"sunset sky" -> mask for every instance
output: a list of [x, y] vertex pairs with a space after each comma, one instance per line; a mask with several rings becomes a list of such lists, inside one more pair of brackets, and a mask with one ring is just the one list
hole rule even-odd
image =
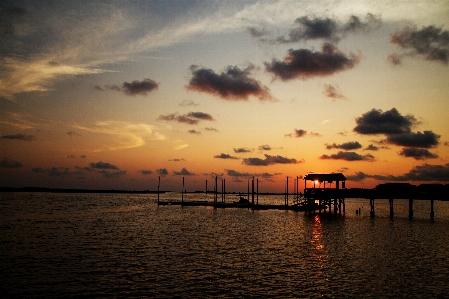
[[211, 190], [214, 178], [225, 179], [227, 191], [246, 191], [248, 178], [258, 177], [260, 191], [283, 192], [286, 177], [294, 178], [311, 173], [342, 172], [348, 180], [346, 187], [372, 188], [384, 182], [449, 183], [449, 1], [249, 1], [151, 1], [0, 1], [0, 186], [19, 187], [28, 186], [62, 188], [156, 190], [159, 176], [162, 190], [180, 191], [184, 176], [187, 191], [204, 190], [207, 179]]

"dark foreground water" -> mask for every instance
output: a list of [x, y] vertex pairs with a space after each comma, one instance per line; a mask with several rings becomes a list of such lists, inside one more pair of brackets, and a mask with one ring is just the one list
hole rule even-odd
[[[388, 201], [376, 201], [376, 218], [370, 218], [367, 200], [347, 200], [345, 216], [328, 214], [312, 215], [290, 211], [252, 211], [245, 209], [217, 209], [201, 207], [156, 206], [156, 195], [13, 193], [0, 193], [0, 297], [36, 298], [107, 297], [197, 298], [202, 297], [239, 298], [449, 298], [449, 202], [437, 201], [435, 205], [435, 221], [430, 221], [430, 202], [415, 202], [415, 219], [408, 220], [408, 201], [395, 200], [395, 219], [389, 220]], [[355, 215], [355, 210], [362, 207], [362, 216]]]

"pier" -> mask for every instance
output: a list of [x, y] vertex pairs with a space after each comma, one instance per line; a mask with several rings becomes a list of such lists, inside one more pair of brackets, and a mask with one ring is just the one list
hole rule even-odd
[[[408, 199], [409, 207], [409, 218], [413, 220], [413, 206], [414, 200], [422, 200], [429, 201], [430, 205], [430, 210], [429, 214], [431, 219], [435, 218], [434, 203], [435, 200], [449, 200], [449, 184], [428, 184], [414, 185], [407, 183], [391, 183], [379, 184], [374, 189], [352, 188], [346, 188], [346, 177], [341, 173], [331, 173], [329, 174], [309, 174], [304, 177], [304, 193], [300, 193], [298, 182], [301, 177], [297, 176], [294, 186], [295, 190], [294, 193], [289, 193], [288, 189], [289, 179], [287, 176], [284, 197], [284, 204], [259, 204], [259, 181], [253, 177], [251, 183], [248, 179], [248, 192], [243, 196], [239, 196], [239, 201], [226, 202], [226, 184], [224, 178], [221, 182], [221, 192], [218, 192], [218, 177], [215, 178], [215, 188], [213, 192], [214, 196], [213, 201], [185, 201], [184, 198], [185, 191], [183, 178], [181, 201], [160, 201], [158, 193], [158, 205], [165, 206], [169, 205], [188, 206], [201, 206], [217, 208], [244, 208], [254, 210], [286, 210], [310, 212], [325, 212], [342, 214], [346, 213], [345, 199], [355, 198], [369, 200], [370, 214], [371, 218], [375, 216], [375, 202], [378, 200], [389, 200], [390, 218], [394, 217], [394, 199]], [[293, 196], [291, 202], [289, 202], [289, 196]], [[206, 180], [206, 195], [207, 193], [207, 182]], [[157, 189], [159, 190], [160, 181]], [[360, 210], [355, 211], [359, 214]], [[219, 194], [221, 198], [219, 201]]]

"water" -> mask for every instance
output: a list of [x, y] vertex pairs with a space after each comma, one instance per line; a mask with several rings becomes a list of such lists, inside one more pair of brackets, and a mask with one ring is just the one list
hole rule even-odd
[[[259, 298], [263, 297], [298, 298], [449, 298], [449, 202], [436, 201], [435, 206], [435, 221], [430, 221], [430, 202], [415, 201], [415, 219], [408, 221], [408, 201], [395, 200], [395, 217], [390, 221], [388, 201], [376, 200], [376, 218], [369, 218], [369, 200], [346, 200], [346, 215], [340, 216], [331, 214], [311, 215], [290, 211], [253, 211], [245, 209], [217, 209], [202, 207], [156, 206], [156, 195], [99, 194], [4, 193], [0, 193], [0, 295], [5, 298], [17, 297], [24, 298], [117, 297], [190, 298], [207, 297], [230, 298]], [[259, 202], [283, 202], [283, 198], [259, 197]], [[186, 195], [188, 200], [203, 199], [205, 195]], [[165, 194], [163, 198], [180, 199], [179, 194]], [[362, 216], [354, 214], [357, 208], [362, 208]]]

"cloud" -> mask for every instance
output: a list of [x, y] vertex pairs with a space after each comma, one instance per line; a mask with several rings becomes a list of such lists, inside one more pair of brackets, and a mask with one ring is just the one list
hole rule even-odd
[[323, 155], [319, 158], [324, 160], [329, 159], [336, 160], [357, 161], [369, 161], [371, 162], [375, 160], [374, 156], [370, 155], [371, 154], [361, 155], [355, 152], [346, 152], [340, 151], [336, 154], [328, 155]]
[[250, 165], [255, 166], [266, 166], [274, 164], [291, 164], [302, 163], [303, 161], [304, 160], [299, 161], [293, 158], [289, 158], [280, 156], [281, 155], [273, 156], [265, 154], [265, 159], [257, 158], [244, 158], [242, 164]]
[[81, 136], [81, 134], [79, 134], [73, 131], [70, 131], [65, 134], [67, 134], [71, 137], [76, 136]]
[[110, 169], [116, 170], [120, 169], [116, 166], [112, 164], [105, 162], [99, 161], [101, 162], [94, 163], [90, 163], [90, 167], [93, 169]]
[[297, 78], [306, 79], [318, 76], [329, 76], [341, 71], [351, 69], [357, 64], [361, 58], [351, 52], [348, 56], [339, 51], [337, 47], [329, 43], [324, 43], [322, 47], [322, 52], [313, 52], [307, 49], [302, 49], [296, 50], [290, 49], [287, 55], [282, 62], [273, 58], [271, 62], [265, 62], [266, 71], [272, 73], [275, 77], [285, 81]]
[[24, 165], [20, 162], [14, 161], [9, 159], [5, 157], [6, 158], [2, 158], [4, 159], [0, 161], [0, 168], [19, 168], [23, 166]]
[[380, 27], [381, 21], [380, 17], [377, 17], [369, 13], [366, 16], [366, 22], [364, 22], [358, 17], [354, 15], [350, 16], [348, 21], [345, 24], [329, 18], [314, 18], [312, 19], [307, 16], [300, 17], [295, 20], [295, 24], [297, 27], [291, 30], [287, 38], [283, 36], [279, 37], [276, 41], [280, 43], [288, 43], [306, 40], [322, 39], [337, 42], [341, 37], [346, 35], [349, 33], [354, 33], [360, 31], [366, 33], [372, 30]]
[[233, 148], [234, 152], [237, 153], [249, 153], [253, 151], [254, 150], [244, 147], [240, 148]]
[[409, 132], [401, 134], [389, 135], [387, 138], [387, 142], [393, 144], [401, 146], [409, 147], [430, 148], [438, 145], [440, 136], [431, 131], [425, 131], [422, 133], [418, 131], [417, 133]]
[[328, 97], [334, 99], [332, 100], [339, 99], [346, 99], [346, 97], [340, 93], [338, 86], [336, 87], [330, 84], [325, 84], [324, 87], [323, 93]]
[[362, 146], [359, 142], [355, 141], [351, 142], [347, 142], [342, 144], [334, 144], [336, 143], [330, 144], [325, 144], [327, 149], [341, 149], [345, 150], [345, 151], [358, 149], [362, 147]]
[[219, 74], [210, 69], [202, 68], [193, 64], [190, 68], [192, 75], [192, 77], [186, 87], [189, 90], [208, 93], [226, 100], [247, 101], [251, 95], [257, 98], [261, 101], [276, 101], [270, 93], [269, 89], [258, 81], [250, 77], [249, 76], [254, 67], [250, 66], [243, 70], [242, 70], [236, 66], [228, 66], [225, 71]]
[[215, 120], [210, 114], [202, 112], [190, 112], [186, 114], [180, 115], [177, 112], [175, 113], [164, 115], [160, 115], [158, 119], [160, 120], [171, 121], [176, 121], [180, 123], [185, 123], [191, 125], [197, 124], [200, 120], [207, 120], [211, 121]]
[[203, 128], [207, 131], [213, 131], [218, 132], [218, 129], [211, 127], [205, 127], [207, 128]]
[[426, 149], [422, 148], [415, 148], [411, 147], [413, 148], [403, 148], [399, 153], [399, 155], [406, 157], [411, 157], [415, 159], [416, 160], [423, 160], [431, 158], [438, 158], [438, 155], [430, 152]]
[[103, 162], [102, 161], [94, 163], [90, 163], [90, 169], [92, 170], [96, 170], [98, 174], [99, 172], [103, 177], [108, 178], [118, 178], [122, 176], [127, 174], [127, 170], [120, 170], [117, 166], [107, 162]]
[[214, 158], [225, 159], [239, 159], [238, 157], [232, 156], [228, 154], [221, 153], [220, 155], [215, 155]]
[[199, 131], [197, 131], [193, 129], [189, 130], [188, 129], [188, 133], [193, 134], [197, 134], [198, 135], [202, 133]]
[[409, 115], [403, 116], [398, 112], [396, 108], [392, 108], [392, 109], [384, 112], [381, 110], [372, 109], [371, 111], [365, 113], [360, 117], [356, 118], [357, 126], [352, 130], [360, 134], [369, 135], [384, 134], [388, 135], [395, 134], [402, 134], [410, 132], [412, 126], [418, 123], [413, 115]]
[[348, 180], [352, 181], [356, 181], [358, 182], [373, 176], [368, 175], [363, 172], [357, 172], [356, 174], [352, 175], [347, 175], [345, 176]]
[[160, 175], [165, 176], [169, 174], [168, 170], [165, 168], [160, 168], [162, 169], [158, 169], [157, 168], [156, 173]]
[[378, 151], [379, 149], [380, 148], [372, 144], [371, 144], [366, 148], [364, 150]]
[[197, 106], [200, 105], [192, 100], [184, 100], [178, 105], [183, 106]]
[[182, 168], [181, 171], [178, 172], [176, 171], [173, 172], [174, 175], [177, 175], [192, 176], [196, 174], [192, 173], [185, 168]]
[[304, 137], [307, 133], [307, 131], [302, 129], [294, 129], [295, 135], [295, 137], [299, 138], [300, 137]]
[[396, 65], [400, 64], [403, 57], [423, 56], [427, 60], [440, 62], [447, 65], [448, 64], [449, 48], [449, 31], [430, 25], [432, 26], [423, 27], [419, 30], [414, 26], [407, 26], [397, 31], [391, 35], [391, 43], [396, 44], [407, 52], [400, 54], [395, 53], [389, 56], [389, 61]]
[[139, 170], [140, 173], [144, 175], [148, 175], [153, 173], [153, 171], [149, 170]]
[[12, 135], [4, 135], [0, 138], [7, 139], [15, 140], [30, 141], [35, 140], [35, 137], [32, 135], [19, 134], [16, 134]]
[[237, 177], [251, 177], [256, 175], [254, 174], [253, 174], [245, 172], [242, 173], [242, 172], [237, 171], [229, 169], [227, 169], [225, 170], [228, 176]]
[[262, 145], [258, 147], [259, 151], [269, 151], [273, 149], [267, 144], [263, 145]]
[[111, 145], [105, 144], [103, 149], [94, 149], [94, 151], [126, 149], [138, 147], [142, 146], [146, 144], [146, 139], [157, 140], [164, 140], [166, 137], [160, 133], [155, 131], [155, 126], [142, 123], [134, 123], [115, 121], [97, 121], [93, 127], [89, 127], [78, 125], [73, 125], [74, 128], [94, 133], [107, 135], [111, 136]]
[[168, 161], [176, 162], [187, 161], [185, 159], [181, 158], [182, 159], [176, 158], [174, 159], [169, 159]]
[[145, 95], [149, 92], [150, 92], [158, 88], [159, 84], [153, 80], [148, 78], [146, 78], [141, 81], [135, 80], [130, 83], [128, 82], [124, 82], [122, 86], [123, 90], [124, 90], [125, 94], [132, 95]]
[[32, 168], [32, 172], [39, 174], [47, 174], [51, 176], [60, 177], [64, 177], [71, 174], [69, 170], [69, 168], [59, 167], [53, 167], [49, 169], [45, 169], [40, 167], [34, 167], [36, 168]]
[[391, 175], [371, 175], [365, 174], [366, 178], [372, 178], [383, 181], [440, 181], [445, 182], [449, 181], [449, 163], [442, 165], [431, 165], [426, 163], [426, 164], [414, 166], [410, 171], [402, 175], [397, 176]]

